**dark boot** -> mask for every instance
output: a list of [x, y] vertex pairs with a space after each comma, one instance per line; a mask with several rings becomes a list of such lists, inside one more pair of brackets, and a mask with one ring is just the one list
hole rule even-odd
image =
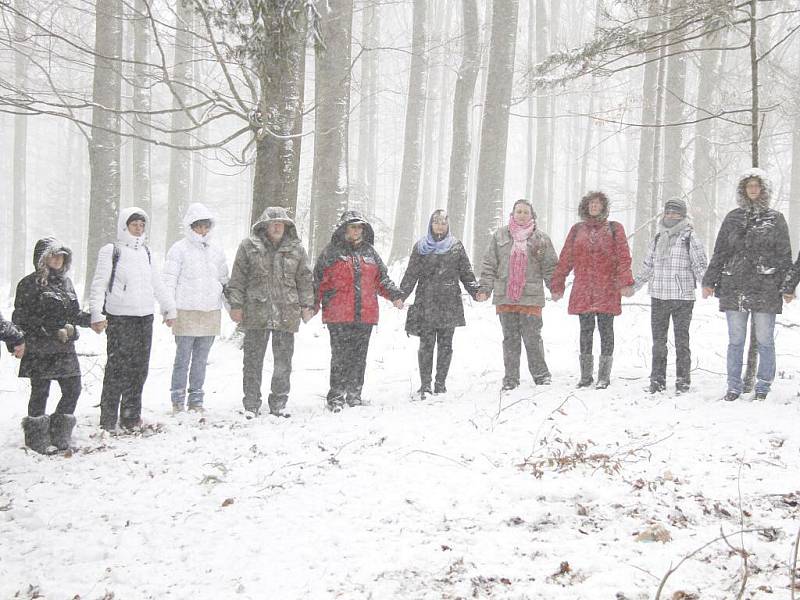
[[341, 412], [345, 404], [345, 392], [331, 389], [328, 394], [326, 400], [326, 405], [328, 409], [332, 412], [336, 413]]
[[270, 394], [268, 398], [269, 411], [272, 416], [288, 417], [291, 415], [286, 411], [286, 407], [288, 400], [288, 395], [282, 394]]
[[594, 382], [593, 377], [593, 354], [581, 354], [579, 358], [581, 375], [577, 386], [578, 388], [589, 387]]
[[76, 423], [75, 415], [53, 413], [50, 417], [50, 435], [51, 443], [60, 451], [70, 449], [72, 432]]
[[48, 454], [52, 453], [52, 449], [50, 439], [50, 418], [46, 415], [34, 417], [26, 417], [22, 419], [22, 426], [24, 433], [25, 441], [25, 445], [40, 454]]
[[596, 389], [606, 389], [610, 384], [610, 374], [613, 360], [613, 356], [607, 355], [601, 355], [599, 359], [598, 374]]

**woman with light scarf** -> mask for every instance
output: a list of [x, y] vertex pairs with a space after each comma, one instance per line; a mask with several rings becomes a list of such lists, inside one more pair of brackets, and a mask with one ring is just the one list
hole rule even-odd
[[535, 385], [550, 385], [551, 375], [546, 363], [541, 332], [543, 324], [542, 311], [545, 302], [544, 285], [550, 287], [551, 279], [558, 259], [550, 238], [536, 227], [536, 215], [530, 202], [521, 198], [515, 202], [507, 225], [499, 228], [493, 234], [483, 259], [478, 300], [486, 300], [491, 293], [503, 332], [504, 375], [502, 385], [502, 390], [511, 390], [519, 386], [521, 347], [524, 341], [529, 369]]
[[[465, 322], [459, 281], [473, 298], [477, 297], [478, 287], [470, 261], [462, 244], [450, 233], [447, 212], [439, 208], [433, 212], [429, 220], [427, 233], [414, 245], [405, 274], [400, 285], [405, 300], [416, 287], [415, 302], [409, 308], [406, 325], [407, 334], [420, 337], [418, 356], [421, 385], [415, 397], [423, 399], [431, 393], [442, 394], [446, 392], [446, 381], [452, 357], [452, 343], [455, 327], [464, 326]], [[437, 353], [435, 384], [431, 389], [434, 348]]]
[[691, 356], [689, 338], [689, 331], [695, 299], [695, 289], [704, 276], [707, 264], [706, 254], [702, 243], [698, 238], [687, 215], [687, 204], [677, 197], [665, 203], [658, 233], [651, 242], [633, 286], [634, 291], [640, 289], [646, 282], [651, 299], [652, 363], [649, 390], [651, 394], [666, 390], [667, 344], [669, 326], [672, 319], [674, 331], [676, 363], [676, 392], [680, 394], [689, 390], [690, 384]]

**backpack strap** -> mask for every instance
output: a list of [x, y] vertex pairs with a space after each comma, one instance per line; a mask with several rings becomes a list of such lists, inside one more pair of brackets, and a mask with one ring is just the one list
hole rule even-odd
[[116, 274], [117, 265], [120, 257], [121, 251], [117, 244], [115, 242], [113, 245], [112, 258], [112, 267], [110, 276], [107, 288], [107, 294], [112, 292]]

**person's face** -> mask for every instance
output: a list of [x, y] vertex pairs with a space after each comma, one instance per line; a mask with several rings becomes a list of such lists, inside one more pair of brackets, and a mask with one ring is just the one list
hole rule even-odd
[[597, 217], [601, 214], [603, 209], [603, 205], [602, 200], [596, 196], [590, 199], [588, 206], [589, 215], [593, 217]]
[[527, 225], [532, 219], [532, 213], [530, 208], [527, 204], [519, 203], [514, 208], [513, 212], [513, 216], [516, 222], [522, 225]]
[[761, 196], [762, 187], [760, 182], [757, 178], [752, 178], [745, 183], [745, 189], [747, 196], [750, 200], [756, 200]]
[[448, 228], [448, 224], [446, 219], [442, 217], [435, 217], [432, 222], [431, 227], [433, 234], [439, 236], [443, 236], [447, 234]]
[[64, 254], [55, 254], [49, 256], [46, 260], [46, 265], [49, 269], [53, 270], [58, 271], [62, 269], [64, 264]]
[[285, 230], [285, 223], [281, 222], [274, 221], [268, 223], [266, 229], [268, 238], [271, 242], [276, 243], [280, 241], [283, 237]]
[[345, 235], [345, 240], [355, 245], [360, 244], [363, 238], [363, 225], [358, 223], [353, 224], [348, 224], [346, 228]]
[[144, 233], [146, 225], [145, 221], [137, 219], [128, 223], [127, 228], [130, 234], [136, 237], [141, 237]]
[[663, 215], [665, 220], [671, 221], [675, 220], [676, 221], [682, 219], [683, 217], [680, 212], [673, 210], [666, 210]]
[[212, 226], [209, 222], [199, 221], [191, 225], [191, 229], [196, 233], [201, 236], [205, 236], [210, 231]]

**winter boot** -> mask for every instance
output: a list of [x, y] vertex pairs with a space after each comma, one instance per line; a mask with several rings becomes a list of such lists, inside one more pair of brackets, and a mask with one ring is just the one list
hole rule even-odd
[[289, 412], [286, 411], [286, 407], [288, 400], [288, 395], [282, 394], [270, 394], [268, 399], [269, 411], [272, 416], [287, 418], [291, 416]]
[[51, 454], [53, 449], [50, 440], [50, 417], [45, 415], [34, 417], [24, 417], [21, 423], [24, 433], [25, 441], [25, 445], [40, 454]]
[[345, 393], [341, 391], [335, 390], [330, 390], [327, 396], [326, 401], [326, 405], [329, 411], [336, 413], [341, 412], [344, 407], [345, 403]]
[[50, 417], [50, 433], [51, 443], [60, 451], [68, 450], [70, 448], [72, 432], [76, 423], [75, 415], [54, 413]]
[[418, 390], [416, 395], [419, 400], [425, 400], [428, 396], [433, 394], [431, 387], [430, 382], [426, 383], [423, 382]]
[[610, 374], [612, 366], [613, 356], [609, 355], [601, 355], [599, 359], [598, 374], [596, 389], [606, 389], [610, 384]]
[[581, 375], [580, 379], [576, 387], [581, 388], [590, 386], [594, 382], [593, 377], [593, 373], [594, 363], [592, 354], [581, 354], [579, 358]]
[[433, 393], [436, 394], [443, 394], [447, 393], [447, 391], [446, 386], [444, 381], [436, 381], [434, 385], [434, 388]]

